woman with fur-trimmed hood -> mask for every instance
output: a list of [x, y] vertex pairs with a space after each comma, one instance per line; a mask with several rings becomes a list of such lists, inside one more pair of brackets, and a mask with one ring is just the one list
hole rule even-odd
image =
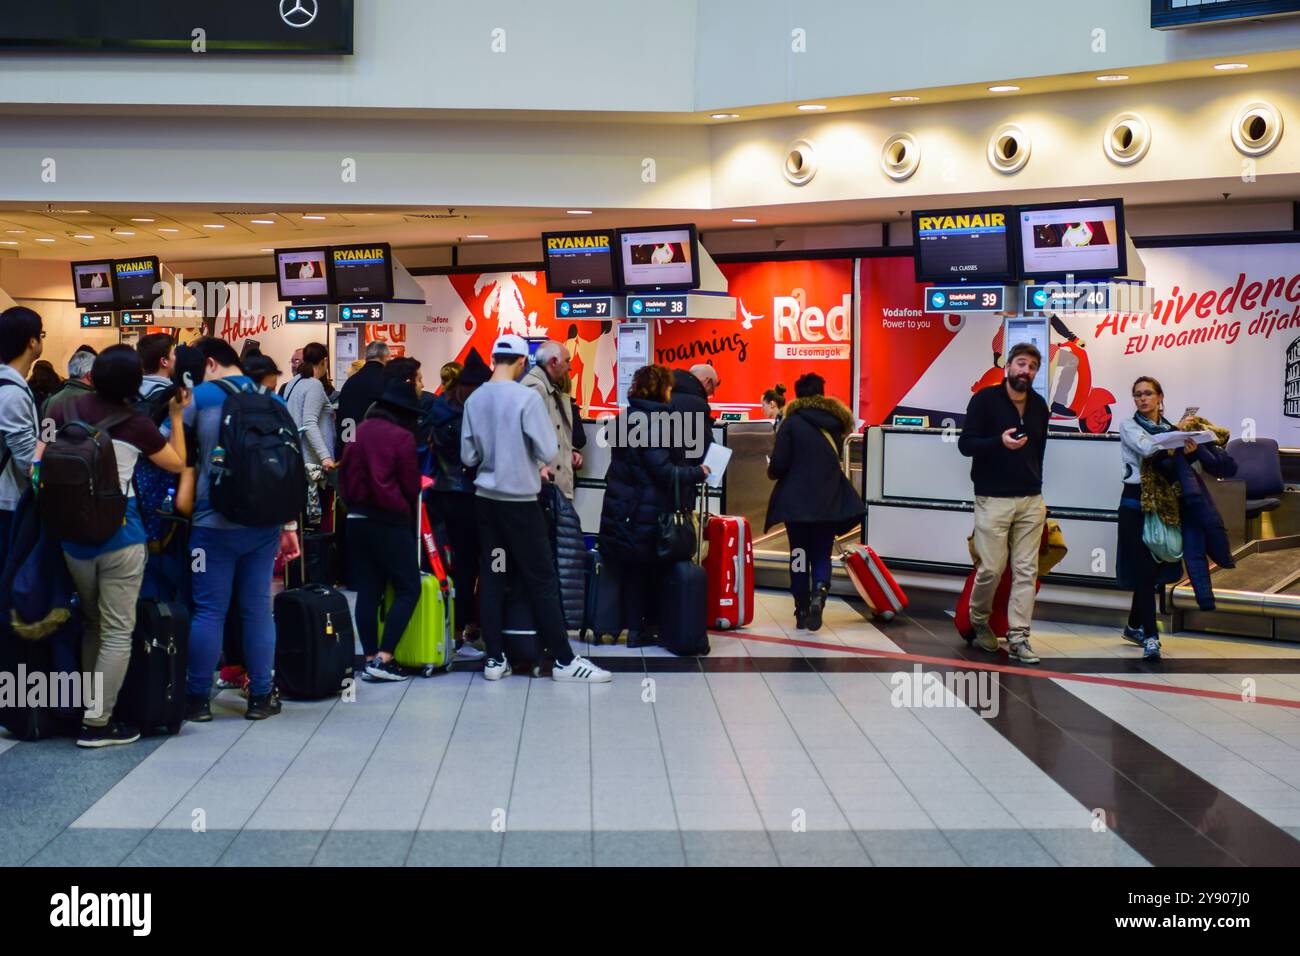
[[841, 465], [843, 442], [853, 430], [853, 415], [841, 401], [824, 395], [824, 378], [811, 372], [795, 381], [796, 400], [785, 406], [768, 469], [768, 476], [776, 481], [769, 501], [765, 530], [784, 522], [791, 551], [790, 579], [797, 627], [819, 630], [831, 579], [831, 551], [835, 538], [859, 524], [865, 511], [863, 501], [844, 474]]

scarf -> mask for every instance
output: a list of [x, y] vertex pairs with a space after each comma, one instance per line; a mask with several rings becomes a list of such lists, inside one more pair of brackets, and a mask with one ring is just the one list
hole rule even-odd
[[[1145, 513], [1155, 513], [1166, 526], [1179, 527], [1181, 523], [1179, 503], [1179, 487], [1163, 476], [1154, 465], [1154, 457], [1141, 460], [1141, 510]], [[1134, 420], [1149, 434], [1154, 435], [1176, 430], [1162, 415], [1158, 422], [1151, 422], [1139, 413], [1135, 413]]]

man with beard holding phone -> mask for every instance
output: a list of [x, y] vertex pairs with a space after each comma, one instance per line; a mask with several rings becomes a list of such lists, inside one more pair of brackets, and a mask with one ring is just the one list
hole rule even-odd
[[1019, 342], [1009, 352], [1004, 383], [980, 389], [970, 400], [958, 448], [963, 455], [972, 458], [971, 474], [975, 496], [974, 549], [980, 561], [970, 599], [970, 619], [979, 648], [996, 653], [1000, 644], [988, 625], [997, 586], [1010, 559], [1012, 572], [1007, 635], [1010, 658], [1029, 665], [1040, 662], [1030, 646], [1030, 628], [1034, 604], [1040, 543], [1047, 511], [1042, 495], [1042, 468], [1050, 414], [1045, 400], [1031, 388], [1043, 359], [1035, 345]]

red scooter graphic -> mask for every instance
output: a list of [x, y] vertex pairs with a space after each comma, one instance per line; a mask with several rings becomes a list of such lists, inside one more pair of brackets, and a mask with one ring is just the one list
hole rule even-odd
[[[1050, 402], [1053, 423], [1059, 425], [1069, 421], [1077, 421], [1079, 431], [1098, 435], [1108, 431], [1113, 419], [1113, 406], [1116, 402], [1115, 396], [1106, 388], [1093, 388], [1089, 357], [1083, 343], [1058, 319], [1052, 319], [1053, 328], [1065, 337], [1065, 341], [1049, 346], [1049, 361], [1055, 363], [1055, 382]], [[994, 365], [972, 387], [972, 392], [1001, 383], [1005, 377], [1005, 369], [997, 363], [1001, 360], [1003, 331], [999, 329], [994, 339]]]

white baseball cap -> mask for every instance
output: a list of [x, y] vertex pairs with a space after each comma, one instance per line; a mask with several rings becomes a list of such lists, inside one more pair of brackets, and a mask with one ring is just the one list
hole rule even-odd
[[514, 334], [505, 334], [498, 337], [492, 348], [491, 355], [506, 355], [518, 357], [527, 357], [529, 353], [528, 344], [522, 337]]

